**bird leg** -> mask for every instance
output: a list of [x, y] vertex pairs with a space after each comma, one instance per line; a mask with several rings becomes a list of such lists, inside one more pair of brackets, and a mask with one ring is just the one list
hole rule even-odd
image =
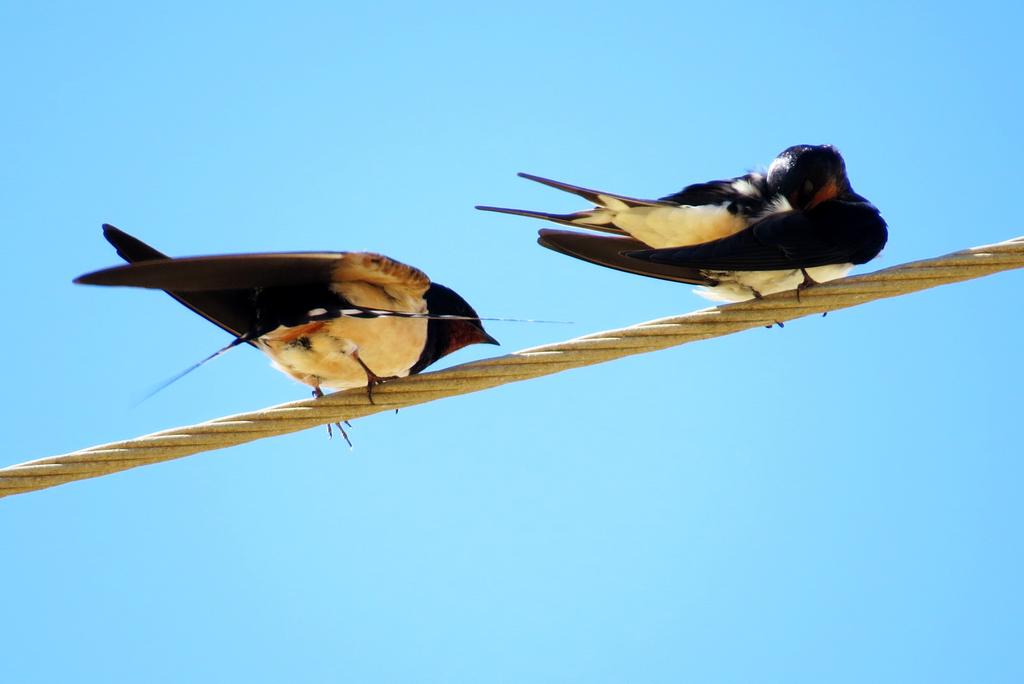
[[357, 350], [353, 350], [350, 354], [351, 358], [357, 361], [367, 375], [367, 396], [368, 400], [371, 404], [375, 404], [373, 397], [373, 387], [389, 380], [398, 379], [398, 376], [392, 376], [382, 377], [373, 372], [360, 357]]
[[[349, 447], [352, 449], [353, 445], [345, 430], [340, 422], [335, 422], [333, 425], [338, 428]], [[318, 385], [313, 388], [312, 396], [319, 399], [324, 396], [322, 389]], [[333, 438], [332, 423], [326, 425], [329, 437], [329, 438]], [[347, 420], [345, 424], [351, 427]]]
[[803, 275], [803, 279], [801, 283], [796, 286], [796, 293], [797, 301], [799, 302], [801, 298], [801, 291], [814, 285], [820, 284], [810, 276], [805, 268], [800, 268], [801, 272]]
[[[757, 290], [752, 287], [747, 286], [755, 300], [759, 300], [763, 299], [763, 295]], [[778, 325], [778, 327], [782, 328], [785, 326], [780, 322], [775, 320], [774, 325]], [[770, 324], [764, 327], [770, 329], [774, 326]]]

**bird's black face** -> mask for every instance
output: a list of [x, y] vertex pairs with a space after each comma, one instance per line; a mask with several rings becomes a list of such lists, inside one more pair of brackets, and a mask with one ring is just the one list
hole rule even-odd
[[786, 197], [794, 209], [806, 210], [850, 191], [844, 160], [837, 149], [830, 145], [813, 146], [809, 145], [798, 145], [785, 149], [772, 163], [768, 171], [767, 184], [772, 195], [780, 194]]
[[425, 295], [428, 313], [435, 315], [445, 315], [466, 317], [470, 320], [458, 319], [454, 320], [434, 319], [430, 320], [428, 325], [433, 326], [436, 334], [438, 358], [451, 353], [468, 345], [480, 343], [498, 345], [498, 341], [488, 334], [479, 320], [477, 312], [456, 292], [442, 285], [433, 282]]

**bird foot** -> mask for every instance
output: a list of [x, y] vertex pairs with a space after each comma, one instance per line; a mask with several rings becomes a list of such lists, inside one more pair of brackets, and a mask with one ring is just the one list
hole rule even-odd
[[796, 290], [796, 298], [799, 303], [801, 300], [801, 292], [806, 289], [815, 285], [820, 284], [812, 278], [808, 273], [807, 270], [802, 268], [801, 271], [803, 275], [803, 279], [800, 284], [797, 285]]
[[[343, 437], [350, 448], [353, 448], [353, 444], [348, 436], [346, 431], [340, 422], [326, 424], [329, 439], [333, 439], [333, 430], [332, 425], [337, 427]], [[312, 395], [313, 397], [318, 399], [324, 396], [322, 389], [318, 386], [313, 388]], [[346, 426], [351, 427], [351, 425], [347, 420], [343, 422]]]
[[[340, 422], [336, 422], [332, 424], [327, 424], [327, 428], [329, 439], [333, 439], [333, 431], [332, 426], [337, 427], [347, 444], [351, 448], [353, 448], [353, 444], [342, 425]], [[347, 421], [344, 423], [347, 425]]]
[[367, 377], [367, 397], [370, 404], [375, 404], [373, 397], [373, 388], [378, 385], [390, 380], [398, 379], [398, 376], [388, 376], [382, 377], [373, 372], [360, 357], [356, 351], [351, 354], [353, 359], [357, 361], [363, 369]]
[[367, 369], [367, 396], [368, 400], [371, 404], [375, 404], [373, 397], [373, 388], [388, 381], [399, 379], [399, 376], [389, 376], [381, 377], [374, 374]]

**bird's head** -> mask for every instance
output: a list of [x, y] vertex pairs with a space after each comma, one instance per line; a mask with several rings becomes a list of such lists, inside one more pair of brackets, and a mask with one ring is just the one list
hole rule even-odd
[[434, 348], [435, 360], [469, 345], [481, 343], [498, 345], [498, 341], [486, 332], [476, 312], [468, 302], [452, 289], [433, 282], [425, 295], [428, 313], [437, 316], [457, 316], [466, 318], [446, 319], [431, 319], [428, 324], [428, 335], [432, 337], [431, 343]]
[[838, 150], [830, 145], [796, 145], [788, 148], [778, 155], [769, 167], [767, 181], [770, 193], [784, 195], [794, 209], [808, 210], [821, 203], [835, 198], [851, 191], [844, 160]]

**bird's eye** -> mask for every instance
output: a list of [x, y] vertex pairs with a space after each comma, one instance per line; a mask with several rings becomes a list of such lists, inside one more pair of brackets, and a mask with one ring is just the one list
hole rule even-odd
[[803, 191], [808, 194], [812, 192], [814, 188], [813, 182], [809, 179], [805, 181], [803, 187]]

